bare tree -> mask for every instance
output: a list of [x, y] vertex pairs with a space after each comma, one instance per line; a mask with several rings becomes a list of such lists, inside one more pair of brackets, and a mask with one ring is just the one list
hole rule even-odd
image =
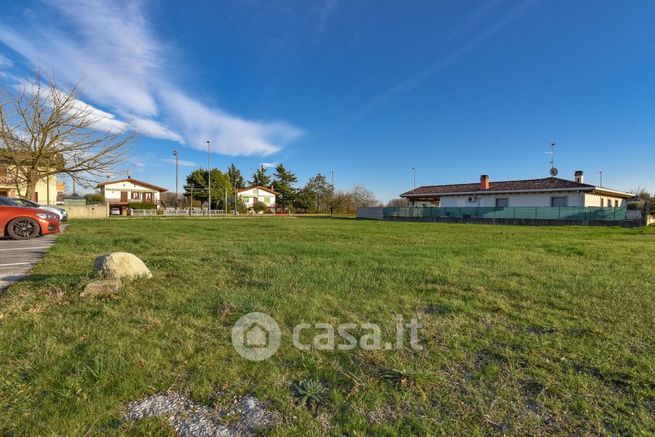
[[[88, 186], [108, 173], [116, 165], [124, 161], [128, 146], [134, 137], [126, 130], [127, 126], [116, 122], [112, 128], [103, 130], [103, 118], [107, 119], [108, 115], [80, 101], [78, 87], [64, 92], [51, 81], [43, 82], [37, 73], [32, 80], [21, 85], [13, 92], [3, 88], [0, 103], [0, 163], [7, 168], [7, 175], [14, 180], [18, 193], [32, 199], [38, 180], [59, 174], [65, 174], [81, 185]], [[25, 194], [20, 192], [21, 187], [25, 187]]]
[[352, 189], [350, 194], [353, 200], [354, 208], [368, 207], [379, 206], [380, 202], [376, 198], [373, 192], [367, 189], [362, 185], [355, 185]]
[[635, 194], [636, 197], [643, 201], [648, 201], [653, 197], [649, 191], [646, 188], [642, 187], [638, 187], [630, 190], [631, 193]]
[[389, 201], [386, 206], [389, 207], [407, 207], [409, 206], [409, 202], [404, 198], [394, 198]]

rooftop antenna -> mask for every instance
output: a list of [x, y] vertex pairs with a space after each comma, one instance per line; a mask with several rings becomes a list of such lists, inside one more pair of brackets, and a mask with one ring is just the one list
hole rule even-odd
[[549, 155], [550, 155], [550, 160], [549, 162], [551, 166], [550, 170], [550, 174], [553, 178], [554, 177], [558, 175], [558, 170], [554, 165], [554, 161], [556, 142], [555, 144], [554, 142], [550, 144], [550, 151], [548, 152], [544, 152]]

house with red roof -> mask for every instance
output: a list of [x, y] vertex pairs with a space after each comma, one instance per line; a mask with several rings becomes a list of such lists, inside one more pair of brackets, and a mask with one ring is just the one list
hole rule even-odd
[[160, 194], [169, 190], [162, 187], [132, 178], [129, 175], [127, 178], [99, 183], [96, 187], [100, 189], [110, 210], [110, 214], [115, 215], [126, 215], [131, 204], [138, 203], [148, 203], [158, 206], [160, 203]]
[[275, 212], [276, 204], [276, 197], [278, 194], [272, 187], [254, 186], [255, 187], [245, 188], [237, 190], [237, 195], [245, 204], [249, 211], [252, 211], [256, 202], [262, 202], [266, 207], [268, 212]]
[[399, 195], [409, 201], [411, 206], [422, 207], [539, 207], [543, 206], [562, 207], [595, 207], [616, 208], [626, 206], [627, 201], [634, 198], [633, 194], [604, 187], [584, 183], [584, 175], [582, 171], [576, 171], [573, 180], [551, 177], [538, 179], [499, 181], [492, 181], [488, 175], [482, 175], [479, 182], [458, 184], [422, 186]]

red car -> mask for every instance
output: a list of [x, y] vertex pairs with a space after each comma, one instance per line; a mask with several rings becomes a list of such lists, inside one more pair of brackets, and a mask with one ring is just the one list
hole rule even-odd
[[17, 240], [24, 240], [34, 238], [40, 235], [55, 234], [59, 232], [60, 222], [58, 215], [48, 211], [36, 208], [23, 207], [6, 198], [0, 198], [0, 226], [4, 236], [8, 236]]

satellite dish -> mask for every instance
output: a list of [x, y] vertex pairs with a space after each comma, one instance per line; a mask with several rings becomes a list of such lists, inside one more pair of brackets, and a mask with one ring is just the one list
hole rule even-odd
[[550, 175], [554, 177], [558, 175], [558, 171], [557, 168], [553, 167], [550, 170]]

